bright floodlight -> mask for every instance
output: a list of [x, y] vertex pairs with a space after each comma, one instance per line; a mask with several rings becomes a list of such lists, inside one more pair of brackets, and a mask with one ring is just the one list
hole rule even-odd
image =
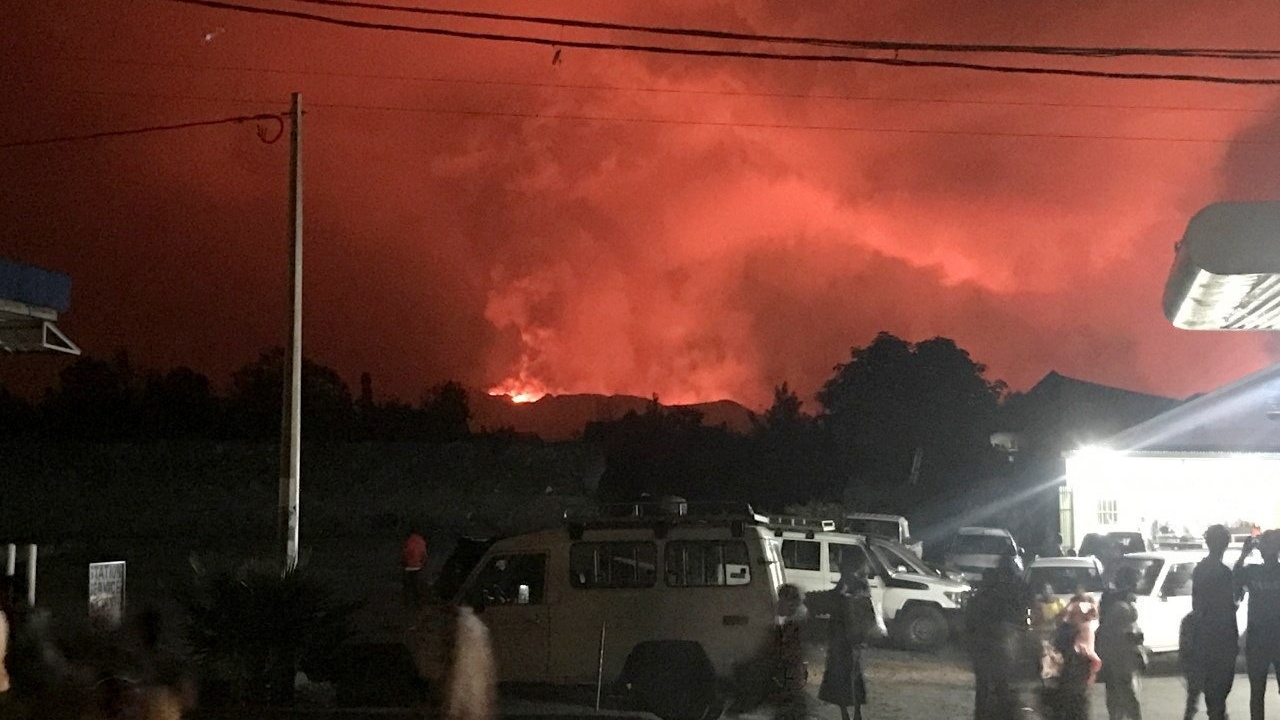
[[1253, 330], [1280, 328], [1280, 203], [1272, 202], [1215, 203], [1203, 209], [1192, 218], [1181, 241], [1176, 245], [1174, 262], [1165, 287], [1163, 302], [1165, 315], [1175, 327], [1196, 330], [1222, 329]]

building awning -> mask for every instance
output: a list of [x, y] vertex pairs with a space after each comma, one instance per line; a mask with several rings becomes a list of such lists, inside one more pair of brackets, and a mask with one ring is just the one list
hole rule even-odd
[[59, 313], [68, 310], [70, 303], [70, 278], [64, 274], [7, 260], [0, 259], [0, 349], [9, 352], [55, 352], [79, 355], [81, 350], [56, 325]]

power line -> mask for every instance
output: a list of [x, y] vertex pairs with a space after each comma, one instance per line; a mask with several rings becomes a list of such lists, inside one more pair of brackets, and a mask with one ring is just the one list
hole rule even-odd
[[834, 47], [862, 50], [1008, 54], [1029, 54], [1088, 57], [1170, 57], [1241, 60], [1280, 60], [1280, 50], [1229, 48], [1092, 47], [989, 44], [933, 43], [858, 40], [749, 33], [693, 28], [636, 25], [562, 18], [429, 8], [379, 3], [362, 0], [292, 0], [297, 3], [443, 17], [537, 24], [565, 27], [727, 40]]
[[81, 141], [186, 129], [198, 127], [267, 120], [277, 120], [282, 122], [287, 113], [263, 113], [254, 115], [248, 115], [167, 125], [159, 125], [123, 130], [97, 132], [79, 135], [72, 135], [24, 141], [17, 141], [0, 144], [0, 149], [7, 149], [38, 146], [59, 143]]
[[669, 46], [567, 40], [545, 37], [472, 32], [450, 29], [367, 22], [297, 11], [241, 5], [217, 0], [166, 0], [171, 2], [246, 13], [298, 19], [345, 27], [448, 37], [531, 44], [549, 47], [641, 52], [664, 55], [818, 62], [838, 62], [908, 68], [956, 69], [1011, 74], [1051, 75], [1103, 79], [1152, 80], [1240, 85], [1280, 85], [1280, 77], [1246, 77], [1183, 73], [1120, 72], [1054, 67], [1020, 66], [934, 60], [911, 60], [894, 57], [872, 57], [845, 55], [790, 53], [736, 50], [681, 48]]
[[11, 56], [43, 63], [63, 61], [91, 64], [108, 64], [151, 68], [238, 72], [282, 75], [450, 84], [566, 90], [575, 90], [775, 99], [799, 99], [899, 103], [1018, 107], [1073, 108], [1089, 109], [1264, 114], [1272, 111], [1262, 108], [1148, 104], [1086, 103], [1057, 101], [961, 99], [871, 95], [819, 94], [642, 86], [628, 86], [587, 83], [558, 83], [457, 77], [327, 71], [235, 65], [211, 65], [78, 56]]
[[[597, 122], [774, 130], [799, 130], [883, 134], [935, 135], [1026, 139], [1083, 140], [1201, 144], [1280, 145], [1280, 141], [1192, 137], [1133, 135], [1102, 135], [1083, 133], [1048, 133], [861, 126], [832, 124], [800, 124], [651, 118], [618, 116], [438, 108], [311, 101], [307, 104], [312, 108], [358, 111], [397, 112], [452, 116]], [[51, 90], [84, 95], [130, 97], [199, 102], [248, 104], [259, 105], [286, 102], [254, 98], [238, 98], [214, 96], [196, 96], [124, 91], [86, 90]]]

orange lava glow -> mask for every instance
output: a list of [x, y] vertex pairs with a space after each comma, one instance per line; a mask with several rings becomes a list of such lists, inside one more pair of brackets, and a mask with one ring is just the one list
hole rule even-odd
[[520, 404], [536, 402], [548, 394], [546, 386], [537, 380], [526, 378], [515, 377], [509, 378], [490, 388], [487, 392], [489, 396], [506, 396], [514, 403]]

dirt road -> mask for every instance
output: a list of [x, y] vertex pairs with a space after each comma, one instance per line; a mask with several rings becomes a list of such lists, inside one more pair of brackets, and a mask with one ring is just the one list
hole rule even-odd
[[[877, 649], [869, 650], [868, 681], [870, 701], [863, 715], [870, 720], [921, 720], [964, 719], [973, 717], [973, 677], [963, 653], [957, 649], [949, 648], [935, 655]], [[1185, 689], [1181, 678], [1168, 660], [1158, 661], [1142, 682], [1142, 703], [1144, 715], [1149, 718], [1177, 718], [1182, 716], [1185, 699]], [[1228, 702], [1228, 715], [1238, 718], [1248, 718], [1248, 678], [1240, 674]], [[809, 688], [812, 699], [810, 716], [816, 720], [837, 720], [840, 716], [837, 708], [816, 701], [816, 684], [821, 680], [819, 673]], [[1092, 689], [1092, 718], [1106, 718], [1104, 685]], [[1022, 687], [1028, 718], [1039, 718], [1034, 685], [1026, 682]], [[1273, 686], [1268, 698], [1267, 718], [1280, 718], [1280, 698]], [[766, 710], [742, 717], [749, 720], [762, 720], [771, 716]], [[821, 651], [814, 647], [815, 656], [821, 658]], [[1205, 718], [1202, 704], [1198, 717]]]

